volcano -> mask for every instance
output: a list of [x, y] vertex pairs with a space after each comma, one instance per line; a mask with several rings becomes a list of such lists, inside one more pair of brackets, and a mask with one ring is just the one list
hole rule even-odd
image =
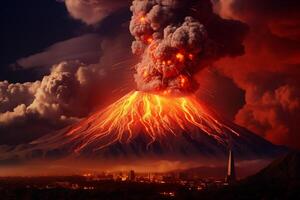
[[13, 147], [2, 147], [0, 160], [5, 161], [13, 159], [21, 160], [25, 161], [37, 159], [43, 159], [82, 158], [100, 161], [137, 160], [157, 159], [158, 160], [198, 160], [226, 158], [229, 144], [238, 158], [244, 160], [264, 158], [271, 158], [283, 153], [285, 149], [281, 147], [274, 145], [247, 130], [221, 118], [221, 117], [211, 111], [205, 106], [198, 102], [194, 96], [171, 96], [159, 94], [146, 93], [138, 91], [132, 91], [119, 100], [102, 110], [97, 111], [81, 121], [62, 130], [49, 134], [30, 143]]

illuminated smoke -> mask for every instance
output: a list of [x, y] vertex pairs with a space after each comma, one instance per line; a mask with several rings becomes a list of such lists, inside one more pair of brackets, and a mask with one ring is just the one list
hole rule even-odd
[[295, 27], [300, 27], [300, 1], [288, 0], [284, 1], [276, 0], [230, 0], [221, 0], [218, 5], [220, 8], [220, 14], [225, 17], [239, 19], [245, 22], [251, 27], [251, 31], [244, 43], [246, 48], [246, 54], [238, 59], [223, 59], [216, 63], [222, 73], [234, 81], [239, 88], [245, 91], [245, 103], [235, 116], [235, 122], [240, 125], [254, 132], [276, 144], [285, 145], [295, 148], [300, 148], [300, 136], [299, 132], [300, 126], [300, 88], [300, 70], [299, 66], [300, 60], [300, 29]]
[[[244, 51], [242, 45], [238, 44], [240, 49], [236, 52], [232, 53], [230, 48], [226, 49], [225, 45], [218, 41], [214, 38], [210, 38], [209, 32], [206, 27], [206, 25], [215, 32], [225, 27], [219, 26], [229, 22], [214, 14], [212, 10], [212, 3], [208, 0], [190, 0], [186, 1], [174, 0], [156, 0], [148, 1], [134, 0], [131, 7], [131, 10], [133, 14], [130, 25], [130, 30], [135, 39], [132, 45], [132, 50], [134, 54], [141, 56], [141, 61], [136, 66], [135, 80], [137, 84], [138, 90], [156, 92], [167, 94], [174, 94], [190, 92], [197, 89], [197, 83], [193, 80], [193, 75], [213, 60], [226, 55], [240, 54]], [[200, 10], [206, 9], [202, 16], [198, 14]], [[239, 24], [231, 27], [234, 31]], [[228, 41], [232, 43], [232, 46], [236, 45], [236, 42]], [[243, 39], [244, 32], [241, 33]], [[227, 31], [232, 33], [232, 30]]]

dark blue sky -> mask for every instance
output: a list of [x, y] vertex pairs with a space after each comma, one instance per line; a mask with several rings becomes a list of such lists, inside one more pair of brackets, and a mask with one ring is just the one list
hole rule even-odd
[[54, 0], [31, 0], [27, 1], [13, 0], [8, 1], [3, 1], [0, 9], [1, 21], [1, 48], [0, 71], [0, 80], [21, 81], [26, 81], [34, 78], [34, 72], [26, 72], [22, 71], [11, 73], [13, 72], [9, 69], [9, 65], [22, 57], [31, 55], [44, 49], [55, 42], [64, 40], [80, 34], [81, 33], [83, 25], [79, 22], [70, 18], [63, 3], [60, 3]]
[[4, 1], [0, 9], [1, 21], [1, 48], [0, 71], [0, 80], [7, 80], [11, 82], [21, 82], [30, 81], [38, 79], [42, 76], [38, 69], [20, 70], [14, 70], [10, 65], [14, 63], [19, 59], [42, 51], [46, 48], [55, 43], [88, 33], [96, 33], [100, 35], [107, 35], [112, 36], [113, 34], [118, 32], [120, 24], [129, 20], [130, 14], [129, 9], [121, 10], [106, 18], [99, 24], [95, 26], [87, 26], [79, 21], [72, 19], [69, 15], [64, 4], [55, 0], [28, 0], [24, 1], [16, 0], [12, 0], [8, 1]]

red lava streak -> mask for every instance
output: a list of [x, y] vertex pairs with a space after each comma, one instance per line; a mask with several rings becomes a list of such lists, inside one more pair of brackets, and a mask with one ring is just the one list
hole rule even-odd
[[225, 140], [225, 129], [229, 130], [237, 135], [238, 134], [225, 125], [220, 122], [209, 114], [205, 110], [192, 96], [178, 97], [163, 96], [156, 94], [133, 91], [105, 109], [98, 112], [92, 115], [88, 118], [75, 126], [67, 133], [67, 137], [74, 139], [80, 138], [81, 143], [77, 146], [75, 151], [79, 152], [89, 145], [97, 141], [102, 141], [94, 150], [99, 150], [117, 142], [128, 143], [141, 132], [145, 133], [150, 139], [149, 145], [160, 138], [170, 134], [177, 136], [183, 132], [195, 131], [197, 129], [216, 139], [220, 143], [224, 144]]

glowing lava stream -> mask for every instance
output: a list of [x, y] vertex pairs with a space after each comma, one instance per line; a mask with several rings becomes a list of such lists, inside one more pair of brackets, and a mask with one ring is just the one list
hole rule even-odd
[[76, 125], [65, 135], [75, 140], [81, 138], [81, 144], [77, 146], [75, 151], [78, 152], [82, 150], [88, 145], [96, 141], [106, 140], [105, 137], [111, 138], [105, 143], [94, 149], [95, 151], [103, 148], [118, 141], [123, 142], [130, 142], [133, 137], [142, 132], [147, 134], [151, 139], [149, 145], [157, 139], [171, 133], [175, 136], [183, 132], [187, 132], [198, 129], [214, 138], [220, 143], [224, 143], [226, 129], [238, 135], [238, 134], [208, 114], [195, 98], [191, 97], [174, 97], [162, 96], [155, 94], [133, 91], [105, 109], [98, 112]]

